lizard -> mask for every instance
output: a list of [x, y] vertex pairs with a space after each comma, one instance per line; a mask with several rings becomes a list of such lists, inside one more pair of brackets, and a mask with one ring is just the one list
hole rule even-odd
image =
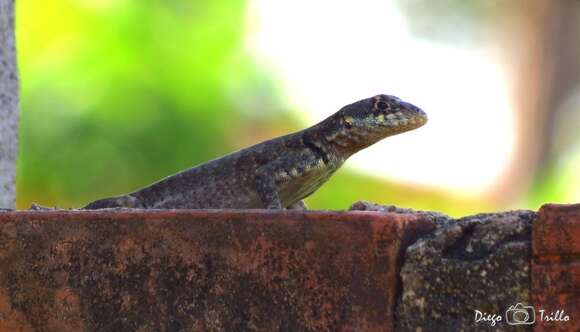
[[319, 123], [303, 130], [256, 144], [172, 175], [141, 189], [124, 195], [96, 200], [81, 209], [122, 208], [167, 209], [285, 209], [306, 209], [303, 199], [313, 193], [331, 177], [343, 164], [353, 154], [385, 138], [421, 127], [427, 122], [427, 116], [423, 110], [394, 96], [382, 94], [346, 105], [337, 112]]

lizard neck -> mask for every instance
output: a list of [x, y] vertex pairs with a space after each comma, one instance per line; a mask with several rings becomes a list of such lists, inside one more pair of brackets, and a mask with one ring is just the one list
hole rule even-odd
[[303, 139], [310, 144], [314, 145], [326, 154], [329, 160], [333, 160], [341, 164], [353, 154], [365, 148], [376, 141], [370, 139], [368, 133], [345, 129], [340, 120], [336, 120], [331, 117], [320, 123], [304, 130]]

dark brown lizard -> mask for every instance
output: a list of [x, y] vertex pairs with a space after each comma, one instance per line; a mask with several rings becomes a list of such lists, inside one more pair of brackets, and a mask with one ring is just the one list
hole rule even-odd
[[231, 208], [235, 209], [258, 208], [276, 209], [305, 207], [302, 200], [314, 192], [353, 154], [387, 137], [418, 128], [427, 122], [427, 116], [421, 109], [396, 97], [387, 95], [378, 95], [345, 106], [336, 113], [318, 124], [301, 131], [269, 140], [227, 155], [165, 178], [149, 186], [125, 195], [97, 200], [87, 205], [84, 209], [95, 209], [120, 207], [154, 209], [186, 209]]

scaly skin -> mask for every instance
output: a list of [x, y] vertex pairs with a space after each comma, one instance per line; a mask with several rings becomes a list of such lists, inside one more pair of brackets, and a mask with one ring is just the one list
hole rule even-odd
[[170, 176], [147, 187], [125, 195], [98, 200], [87, 205], [84, 209], [94, 209], [119, 207], [157, 209], [193, 209], [228, 208], [236, 209], [257, 208], [275, 209], [304, 207], [302, 199], [312, 194], [353, 154], [387, 137], [418, 128], [427, 123], [427, 116], [422, 110], [393, 96], [379, 95], [346, 106], [325, 120], [307, 129], [263, 142]]

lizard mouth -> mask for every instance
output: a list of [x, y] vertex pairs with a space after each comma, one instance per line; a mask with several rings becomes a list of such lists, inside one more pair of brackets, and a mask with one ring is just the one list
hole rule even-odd
[[384, 117], [384, 122], [380, 125], [387, 128], [391, 131], [397, 132], [397, 133], [406, 131], [418, 128], [426, 124], [428, 120], [426, 113], [416, 107], [415, 109], [411, 110], [407, 110], [400, 112], [389, 114]]
[[400, 103], [404, 106], [405, 112], [404, 112], [407, 116], [409, 118], [410, 122], [414, 122], [420, 126], [424, 125], [427, 121], [428, 119], [427, 115], [423, 110], [416, 106], [412, 104], [404, 102]]
[[427, 114], [421, 109], [411, 104], [405, 103], [403, 102], [406, 109], [407, 110], [403, 112], [403, 116], [406, 117], [408, 130], [415, 129], [420, 127], [426, 124], [428, 120]]
[[418, 110], [418, 115], [415, 117], [415, 121], [413, 121], [417, 124], [417, 128], [422, 126], [426, 124], [428, 122], [428, 118], [426, 113], [423, 111], [419, 109]]

